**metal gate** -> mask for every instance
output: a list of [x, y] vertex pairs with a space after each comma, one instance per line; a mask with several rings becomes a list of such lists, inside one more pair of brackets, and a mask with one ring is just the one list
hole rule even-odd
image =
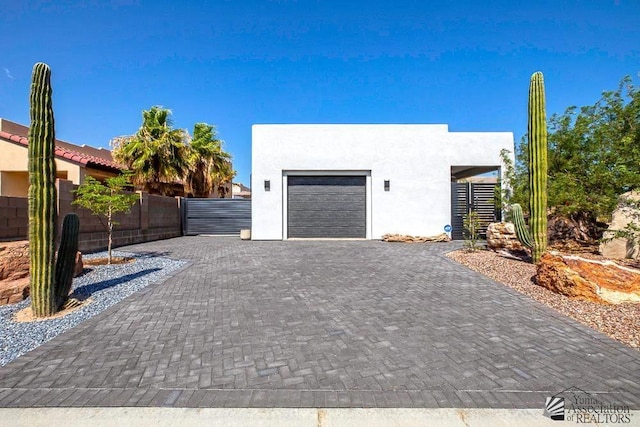
[[251, 229], [251, 199], [225, 199], [203, 198], [182, 198], [183, 229], [184, 235], [210, 234], [211, 235], [234, 235], [239, 234], [241, 229]]
[[501, 211], [496, 205], [496, 187], [499, 188], [499, 184], [489, 183], [453, 183], [452, 184], [452, 240], [462, 240], [464, 237], [463, 217], [471, 211], [477, 211], [481, 223], [480, 235], [482, 239], [486, 238], [486, 231], [488, 224], [501, 220]]

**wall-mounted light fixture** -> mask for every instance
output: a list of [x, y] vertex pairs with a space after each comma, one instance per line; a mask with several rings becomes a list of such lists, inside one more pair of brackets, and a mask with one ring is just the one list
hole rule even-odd
[[384, 191], [390, 191], [390, 180], [385, 180], [384, 183]]
[[265, 180], [264, 183], [264, 187], [265, 191], [270, 191], [270, 180]]

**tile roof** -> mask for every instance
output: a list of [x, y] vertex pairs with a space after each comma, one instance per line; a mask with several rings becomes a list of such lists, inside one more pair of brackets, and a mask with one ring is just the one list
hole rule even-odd
[[[76, 163], [86, 166], [111, 169], [117, 171], [121, 170], [120, 166], [115, 161], [74, 150], [56, 144], [55, 151], [55, 156]], [[4, 131], [0, 131], [0, 138], [14, 142], [28, 147], [28, 140], [26, 137], [13, 134]], [[78, 146], [79, 149], [84, 148]]]

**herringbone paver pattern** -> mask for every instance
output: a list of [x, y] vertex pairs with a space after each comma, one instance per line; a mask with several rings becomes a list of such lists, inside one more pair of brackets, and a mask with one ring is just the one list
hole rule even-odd
[[0, 406], [171, 406], [196, 407], [449, 407], [542, 408], [545, 397], [572, 386], [597, 394], [599, 398], [640, 408], [640, 366], [638, 350], [628, 348], [452, 261], [441, 255], [455, 244], [392, 244], [374, 241], [318, 241], [248, 242], [233, 238], [185, 237], [128, 247], [127, 251], [150, 252], [190, 261], [190, 265], [163, 282], [150, 287], [0, 369]]

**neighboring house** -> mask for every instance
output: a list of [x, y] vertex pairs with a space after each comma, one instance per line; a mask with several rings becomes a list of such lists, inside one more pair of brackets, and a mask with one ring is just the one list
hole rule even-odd
[[251, 189], [245, 186], [241, 183], [233, 183], [232, 186], [232, 198], [237, 199], [250, 199], [251, 197]]
[[447, 125], [253, 125], [252, 130], [252, 240], [276, 240], [294, 238], [355, 238], [378, 239], [387, 233], [395, 233], [428, 236], [440, 234], [454, 222], [455, 183], [459, 180], [496, 171], [501, 174], [500, 150], [506, 149], [514, 153], [514, 140], [512, 132], [449, 132]]
[[[29, 184], [28, 173], [28, 127], [4, 119], [0, 119], [0, 179], [0, 196], [27, 197]], [[58, 178], [70, 180], [75, 184], [82, 184], [86, 176], [91, 176], [99, 180], [116, 175], [120, 172], [120, 168], [112, 159], [110, 150], [93, 148], [85, 145], [79, 146], [56, 139], [55, 160]]]

